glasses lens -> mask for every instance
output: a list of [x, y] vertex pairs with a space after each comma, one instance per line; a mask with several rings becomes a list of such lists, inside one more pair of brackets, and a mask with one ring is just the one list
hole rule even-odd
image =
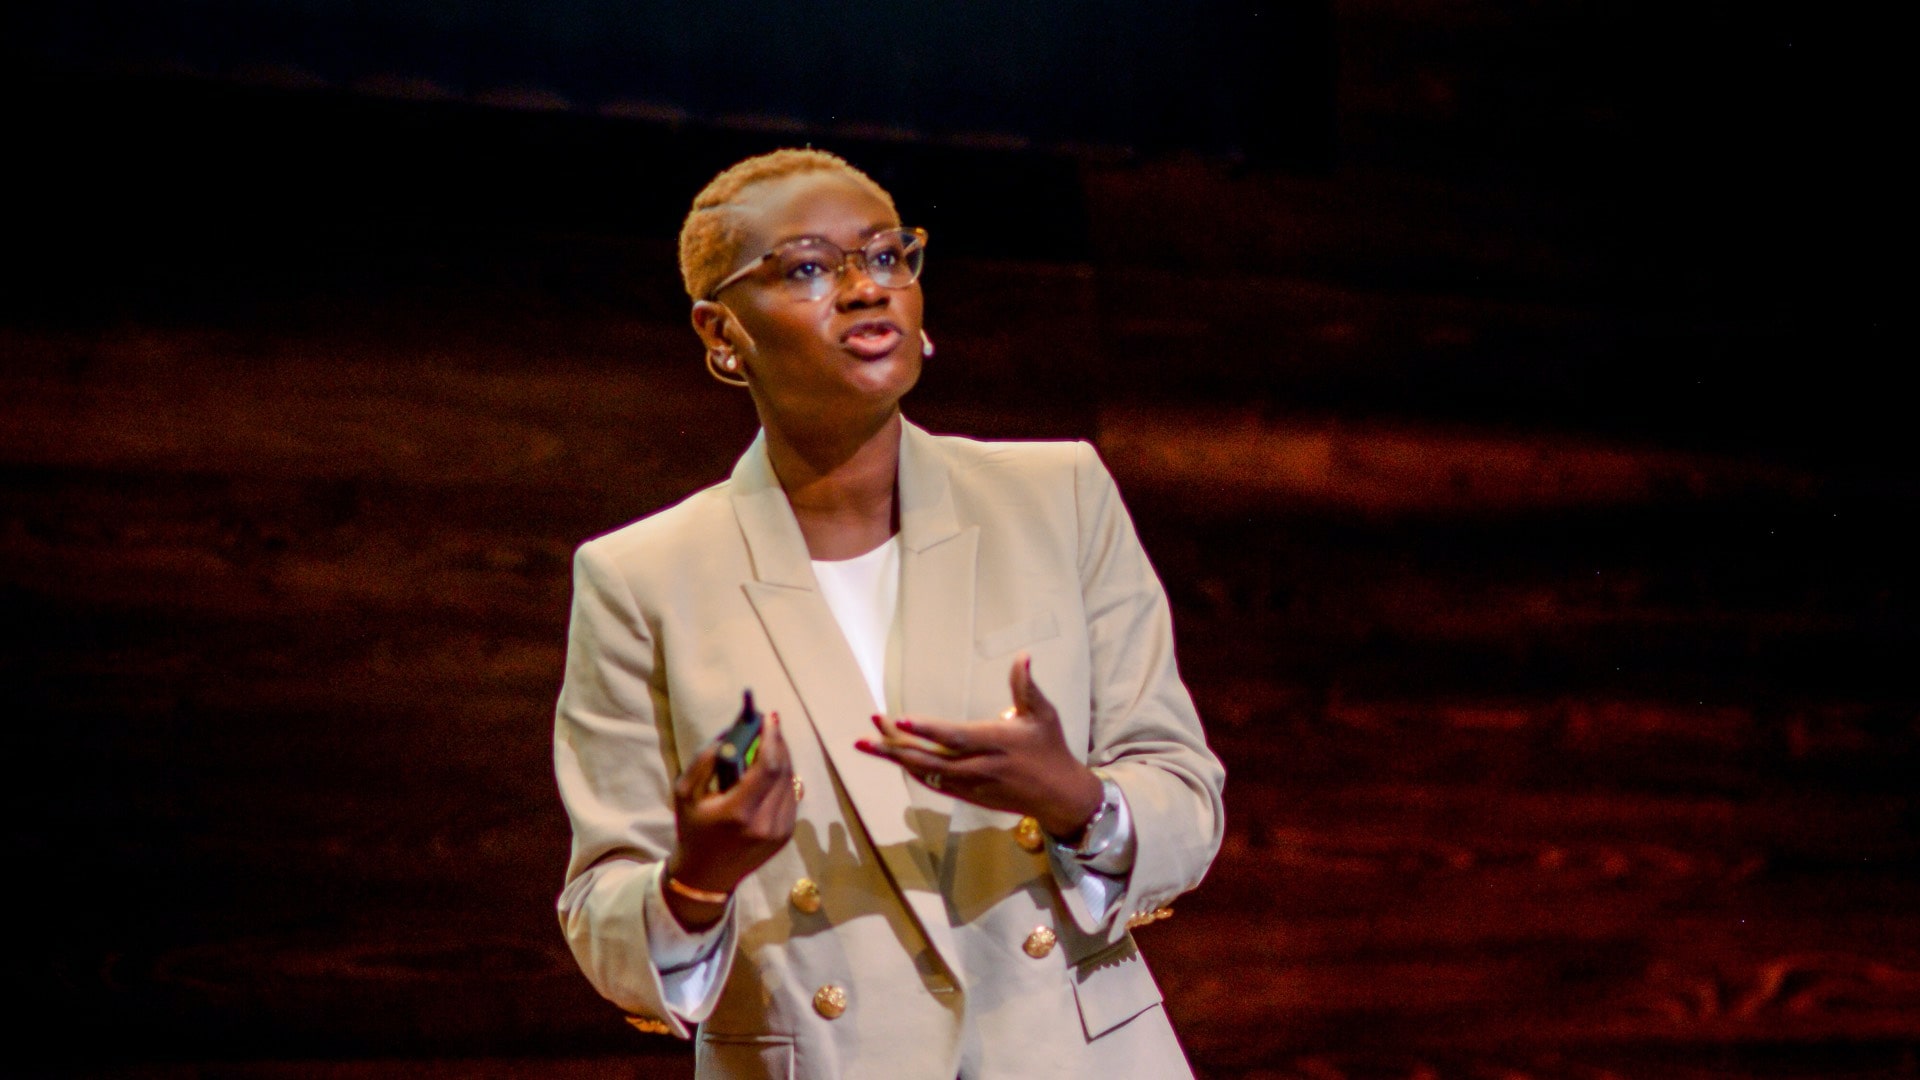
[[878, 234], [869, 241], [863, 250], [868, 275], [878, 284], [890, 288], [902, 288], [913, 283], [919, 275], [924, 258], [924, 240], [917, 232], [907, 229], [897, 229]]
[[789, 243], [777, 249], [773, 260], [783, 286], [800, 295], [810, 298], [818, 298], [830, 292], [844, 262], [845, 254], [839, 247], [822, 240], [807, 239]]

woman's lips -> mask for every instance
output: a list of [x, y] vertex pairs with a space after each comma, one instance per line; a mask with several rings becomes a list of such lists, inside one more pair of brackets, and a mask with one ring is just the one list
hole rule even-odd
[[866, 322], [854, 326], [842, 336], [842, 343], [847, 349], [863, 359], [877, 359], [890, 354], [903, 339], [903, 332], [891, 322]]

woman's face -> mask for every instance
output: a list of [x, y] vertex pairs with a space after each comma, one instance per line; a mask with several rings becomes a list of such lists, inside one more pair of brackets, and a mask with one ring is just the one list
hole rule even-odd
[[[788, 427], [857, 422], [890, 412], [920, 376], [922, 295], [918, 282], [893, 290], [874, 283], [856, 260], [823, 299], [802, 299], [782, 283], [771, 261], [722, 291], [716, 299], [738, 321], [737, 332], [723, 334], [742, 360], [763, 421]], [[806, 237], [824, 238], [846, 251], [857, 251], [875, 232], [901, 224], [884, 203], [844, 176], [830, 172], [811, 172], [754, 185], [742, 193], [735, 203], [746, 227], [736, 266], [790, 240]]]

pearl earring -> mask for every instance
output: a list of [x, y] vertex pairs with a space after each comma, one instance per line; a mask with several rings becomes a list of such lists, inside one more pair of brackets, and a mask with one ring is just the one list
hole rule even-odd
[[935, 355], [935, 348], [933, 343], [924, 328], [921, 330], [922, 344], [922, 357], [929, 359]]
[[730, 350], [716, 348], [708, 351], [705, 356], [707, 369], [713, 378], [731, 386], [743, 387], [748, 385], [747, 379], [737, 373], [741, 362]]

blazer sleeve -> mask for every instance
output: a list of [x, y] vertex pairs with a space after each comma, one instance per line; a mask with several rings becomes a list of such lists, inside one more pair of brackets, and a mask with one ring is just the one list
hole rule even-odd
[[[578, 963], [599, 993], [630, 1013], [636, 1028], [688, 1038], [692, 1033], [668, 1005], [657, 966], [650, 954], [644, 901], [674, 843], [672, 752], [667, 731], [671, 711], [658, 670], [659, 640], [600, 540], [579, 548], [574, 562], [574, 594], [564, 681], [556, 710], [554, 750], [558, 788], [572, 825], [573, 845], [558, 909], [563, 932]], [[714, 982], [724, 983], [733, 958], [727, 948]]]
[[1122, 791], [1132, 820], [1136, 852], [1123, 897], [1111, 914], [1089, 911], [1074, 889], [1065, 891], [1067, 905], [1082, 930], [1115, 942], [1126, 932], [1129, 918], [1149, 915], [1200, 883], [1224, 837], [1223, 766], [1207, 746], [1197, 712], [1177, 670], [1170, 607], [1164, 591], [1139, 542], [1113, 480], [1091, 445], [1076, 444], [1074, 481], [1079, 533], [1079, 571], [1087, 621], [1091, 671], [1090, 763], [1108, 775]]

